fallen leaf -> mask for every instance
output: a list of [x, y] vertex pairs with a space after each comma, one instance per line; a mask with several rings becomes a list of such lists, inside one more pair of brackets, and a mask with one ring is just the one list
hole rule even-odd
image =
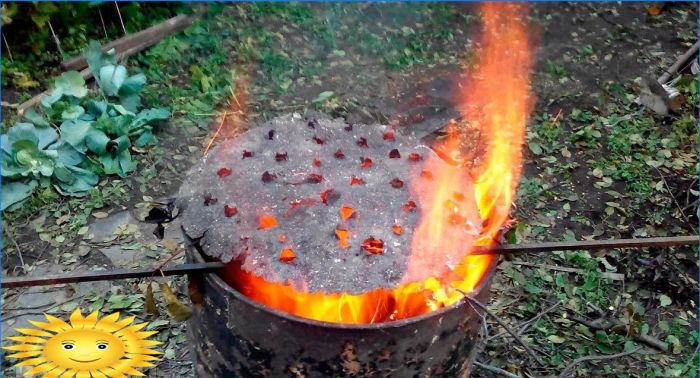
[[160, 314], [158, 310], [155, 302], [153, 290], [152, 285], [152, 283], [149, 283], [146, 290], [145, 303], [145, 309], [148, 314], [153, 314], [151, 315], [159, 316]]
[[568, 147], [564, 147], [561, 151], [562, 156], [565, 158], [570, 158], [572, 156], [571, 152], [566, 148]]
[[557, 335], [550, 335], [548, 338], [549, 341], [555, 344], [560, 344], [565, 342], [566, 340], [565, 338]]
[[665, 295], [661, 295], [659, 298], [660, 302], [660, 305], [663, 307], [669, 306], [672, 302], [671, 298]]
[[107, 212], [103, 212], [99, 211], [101, 212], [95, 212], [92, 214], [94, 218], [101, 219], [106, 218], [109, 214]]
[[161, 290], [166, 301], [166, 306], [169, 312], [174, 319], [180, 321], [184, 321], [191, 317], [193, 310], [188, 306], [179, 300], [169, 285], [165, 282], [161, 282], [160, 285]]

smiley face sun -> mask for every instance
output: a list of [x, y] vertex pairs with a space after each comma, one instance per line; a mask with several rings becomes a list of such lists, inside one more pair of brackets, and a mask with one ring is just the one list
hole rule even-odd
[[113, 313], [100, 319], [96, 310], [85, 318], [78, 307], [70, 317], [70, 324], [45, 313], [48, 323], [29, 321], [37, 328], [16, 328], [22, 336], [12, 336], [6, 338], [21, 343], [1, 348], [16, 352], [6, 357], [25, 359], [14, 366], [32, 366], [25, 374], [26, 376], [41, 374], [45, 377], [125, 377], [129, 375], [145, 376], [134, 368], [155, 366], [150, 361], [160, 360], [155, 356], [162, 353], [148, 348], [162, 343], [145, 339], [158, 332], [152, 331], [140, 331], [147, 323], [132, 324], [136, 319], [132, 316], [119, 320], [119, 313]]

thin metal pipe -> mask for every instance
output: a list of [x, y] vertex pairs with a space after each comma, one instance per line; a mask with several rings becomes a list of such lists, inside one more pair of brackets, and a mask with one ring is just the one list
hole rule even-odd
[[698, 245], [699, 240], [699, 236], [678, 236], [673, 237], [636, 238], [626, 239], [592, 240], [576, 241], [548, 242], [527, 244], [505, 245], [491, 247], [477, 248], [473, 250], [472, 254], [516, 254], [535, 253], [570, 250], [588, 250], [642, 248], [651, 247], [670, 247], [690, 245]]
[[[123, 269], [103, 271], [95, 271], [40, 277], [27, 277], [27, 276], [3, 278], [1, 282], [1, 288], [11, 288], [95, 281], [141, 278], [145, 278], [162, 275], [167, 276], [177, 275], [211, 273], [223, 268], [226, 264], [219, 262], [210, 262], [206, 263], [193, 263], [167, 266], [160, 269]], [[699, 236], [680, 236], [678, 237], [668, 237], [621, 239], [574, 241], [550, 242], [516, 245], [505, 245], [490, 247], [481, 247], [473, 250], [471, 254], [485, 255], [510, 254], [543, 253], [556, 251], [577, 250], [626, 249], [632, 249], [654, 247], [670, 247], [698, 245]]]
[[146, 278], [158, 276], [166, 276], [213, 272], [224, 267], [225, 263], [215, 262], [210, 262], [206, 263], [198, 263], [174, 265], [164, 267], [160, 269], [123, 269], [99, 271], [90, 271], [75, 273], [69, 273], [60, 275], [37, 277], [26, 276], [6, 278], [2, 277], [1, 288], [11, 288], [33, 286], [52, 285], [70, 283], [110, 280], [140, 278]]

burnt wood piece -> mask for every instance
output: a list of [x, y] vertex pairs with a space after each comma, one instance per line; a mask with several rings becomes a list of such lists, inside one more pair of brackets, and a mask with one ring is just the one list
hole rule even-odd
[[[343, 119], [307, 118], [292, 114], [274, 119], [256, 126], [234, 140], [221, 140], [189, 173], [177, 196], [184, 230], [189, 239], [200, 239], [198, 243], [207, 257], [225, 262], [237, 261], [244, 270], [272, 282], [290, 282], [302, 291], [333, 293], [361, 293], [373, 289], [395, 287], [405, 275], [412, 246], [412, 237], [422, 214], [431, 204], [420, 201], [435, 184], [421, 171], [446, 171], [466, 183], [471, 181], [468, 170], [450, 165], [433, 156], [433, 151], [413, 136], [395, 134], [391, 126], [382, 125], [348, 124]], [[474, 225], [481, 225], [470, 184], [460, 187], [459, 218]], [[469, 250], [445, 250], [444, 259], [434, 259], [424, 273], [436, 274], [448, 267], [450, 262], [461, 262]], [[468, 230], [456, 223], [454, 232], [460, 232], [464, 245], [471, 245], [478, 234], [478, 229]], [[289, 247], [294, 253], [294, 260], [281, 258], [281, 252]], [[236, 208], [236, 215], [226, 216], [226, 206]], [[391, 227], [397, 223], [404, 231], [396, 234]], [[414, 203], [416, 207], [406, 208], [406, 203]]]
[[[600, 240], [582, 241], [550, 242], [519, 245], [506, 245], [490, 248], [475, 248], [471, 254], [521, 254], [571, 250], [629, 249], [656, 247], [659, 248], [698, 245], [699, 240], [698, 236], [680, 236], [676, 237], [668, 237]], [[80, 282], [149, 277], [161, 274], [157, 271], [146, 269], [134, 270], [90, 271], [70, 275], [60, 275], [44, 277], [29, 277], [25, 276], [19, 277], [3, 278], [1, 283], [3, 288], [25, 287]], [[217, 262], [197, 264], [188, 264], [165, 267], [162, 270], [165, 275], [176, 275], [214, 272], [224, 267], [224, 263]]]
[[[192, 15], [178, 15], [139, 32], [122, 37], [103, 46], [102, 50], [107, 51], [114, 48], [117, 56], [125, 57], [141, 51], [155, 44], [168, 35], [176, 32], [182, 30], [192, 24], [196, 16]], [[87, 67], [87, 62], [83, 54], [63, 61], [61, 65], [64, 70], [80, 70]]]
[[[473, 361], [481, 343], [483, 322], [481, 315], [465, 300], [427, 314], [401, 320], [372, 324], [352, 324], [321, 322], [298, 317], [264, 306], [248, 298], [225, 283], [218, 275], [190, 276], [190, 282], [198, 287], [204, 299], [200, 306], [196, 306], [187, 326], [194, 365], [195, 378], [239, 377], [305, 377], [309, 378], [334, 377], [449, 377], [468, 376]], [[493, 259], [490, 268], [470, 296], [482, 303], [489, 303], [489, 291], [497, 259]], [[191, 245], [187, 250], [188, 262], [204, 262], [202, 255]]]
[[200, 274], [212, 272], [223, 268], [224, 264], [219, 262], [209, 262], [205, 263], [185, 264], [166, 266], [159, 270], [149, 269], [124, 269], [100, 271], [90, 271], [60, 275], [39, 277], [3, 277], [0, 283], [2, 288], [12, 288], [34, 286], [64, 284], [69, 283], [139, 278], [158, 277], [162, 275], [166, 276], [192, 274], [196, 273]]

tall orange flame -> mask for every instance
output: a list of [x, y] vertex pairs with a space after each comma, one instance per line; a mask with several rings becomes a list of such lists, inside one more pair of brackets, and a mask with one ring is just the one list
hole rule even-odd
[[[521, 152], [525, 128], [532, 103], [529, 91], [529, 75], [533, 64], [525, 24], [526, 4], [483, 3], [482, 7], [483, 29], [479, 64], [457, 95], [464, 117], [477, 131], [486, 147], [482, 162], [469, 174], [465, 168], [448, 167], [432, 155], [425, 161], [423, 168], [432, 171], [435, 180], [427, 184], [415, 177], [410, 186], [421, 198], [422, 218], [414, 233], [408, 269], [400, 285], [392, 289], [377, 289], [357, 295], [341, 293], [331, 294], [300, 291], [289, 285], [267, 281], [243, 270], [237, 264], [229, 264], [226, 276], [231, 284], [245, 295], [272, 308], [303, 317], [323, 321], [349, 323], [375, 323], [417, 316], [454, 303], [477, 286], [491, 265], [493, 255], [468, 255], [472, 247], [492, 245], [502, 228], [508, 221], [514, 193], [521, 170]], [[454, 125], [450, 128], [448, 139], [441, 147], [450, 157], [460, 153], [460, 140], [472, 137]]]

